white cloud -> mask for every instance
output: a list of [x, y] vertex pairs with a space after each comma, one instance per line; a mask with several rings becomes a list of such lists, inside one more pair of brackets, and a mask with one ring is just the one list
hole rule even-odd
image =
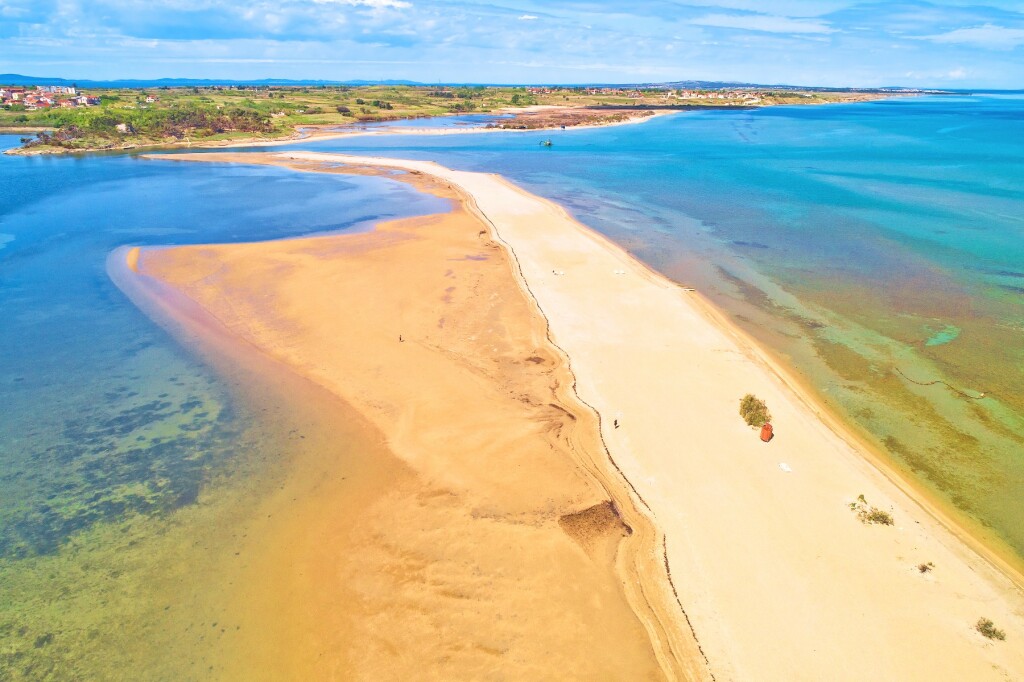
[[795, 33], [825, 34], [835, 32], [826, 22], [820, 20], [758, 14], [733, 15], [727, 14], [711, 14], [691, 20], [689, 23], [696, 25], [724, 28], [730, 28], [763, 32], [797, 34]]
[[770, 11], [775, 12], [781, 15], [806, 17], [826, 15], [858, 5], [858, 0], [772, 0], [768, 2], [764, 0], [682, 0], [679, 4], [691, 7], [704, 7], [719, 10], [734, 10], [761, 13], [767, 9], [765, 5], [770, 5]]
[[929, 36], [922, 36], [917, 39], [940, 43], [969, 45], [979, 47], [997, 49], [1012, 49], [1024, 43], [1024, 29], [1004, 27], [987, 23], [981, 26], [957, 29], [946, 33]]
[[965, 68], [961, 67], [957, 67], [946, 74], [948, 79], [961, 80], [967, 77], [967, 72]]
[[402, 9], [412, 7], [411, 3], [404, 0], [312, 0], [317, 4], [339, 4], [360, 7], [368, 7], [372, 9], [383, 9], [387, 8], [398, 9]]
[[28, 10], [24, 8], [21, 8], [8, 5], [0, 1], [0, 16], [7, 18], [18, 18], [28, 14]]
[[525, 14], [518, 17], [518, 19], [522, 21], [530, 21], [537, 20], [539, 16], [533, 15]]

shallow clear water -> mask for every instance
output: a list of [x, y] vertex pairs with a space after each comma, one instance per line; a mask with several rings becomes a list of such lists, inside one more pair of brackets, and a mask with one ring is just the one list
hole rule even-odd
[[[0, 156], [0, 401], [0, 649], [0, 679], [92, 679], [105, 666], [77, 668], [87, 650], [112, 666], [122, 663], [110, 651], [124, 644], [110, 637], [113, 628], [130, 641], [140, 636], [143, 621], [133, 621], [149, 586], [170, 572], [157, 560], [177, 528], [190, 528], [179, 512], [196, 507], [206, 487], [243, 469], [258, 477], [256, 462], [281, 428], [235, 400], [225, 383], [133, 306], [108, 278], [104, 264], [111, 250], [125, 244], [173, 244], [278, 238], [315, 232], [359, 229], [383, 218], [441, 212], [448, 204], [385, 179], [299, 174], [281, 169], [154, 162], [123, 156], [75, 158], [29, 158]], [[224, 519], [204, 512], [188, 534], [197, 538]], [[2, 137], [0, 147], [15, 146], [18, 138]], [[188, 564], [187, 551], [176, 551], [176, 562]], [[195, 564], [193, 580], [210, 580]]]
[[[445, 202], [415, 193], [400, 183], [350, 177], [300, 175], [286, 170], [204, 165], [197, 167], [124, 157], [56, 159], [0, 157], [4, 180], [0, 196], [0, 232], [5, 235], [0, 286], [4, 323], [0, 338], [0, 397], [5, 407], [0, 419], [0, 463], [4, 468], [2, 506], [27, 496], [20, 512], [0, 514], [0, 556], [52, 551], [68, 534], [88, 524], [126, 511], [186, 503], [195, 497], [196, 472], [166, 471], [167, 488], [111, 502], [105, 489], [147, 483], [157, 474], [152, 460], [166, 451], [168, 466], [184, 466], [175, 457], [183, 443], [232, 420], [205, 404], [216, 384], [122, 296], [105, 274], [106, 255], [123, 244], [173, 244], [269, 239], [334, 230], [355, 229], [384, 218], [443, 210]], [[53, 479], [81, 466], [83, 478], [71, 496], [104, 493], [74, 513], [52, 507], [41, 516], [35, 497], [44, 498]], [[96, 468], [111, 464], [105, 454], [115, 442], [146, 459], [117, 475]], [[158, 421], [176, 420], [183, 412], [192, 415], [191, 423], [151, 444], [147, 435]]]

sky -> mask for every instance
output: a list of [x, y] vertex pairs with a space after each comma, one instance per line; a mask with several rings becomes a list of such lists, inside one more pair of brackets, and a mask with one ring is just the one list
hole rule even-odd
[[563, 2], [456, 0], [0, 0], [0, 72], [37, 76], [94, 79], [182, 77], [224, 79], [401, 79], [432, 83], [619, 83], [713, 80], [775, 84], [867, 87], [1024, 88], [1024, 0], [905, 2], [836, 0], [567, 0]]

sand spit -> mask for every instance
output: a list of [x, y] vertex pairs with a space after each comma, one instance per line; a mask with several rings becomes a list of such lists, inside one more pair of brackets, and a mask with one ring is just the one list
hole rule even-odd
[[[400, 120], [373, 128], [361, 128], [354, 127], [347, 129], [337, 125], [327, 126], [305, 126], [301, 130], [305, 131], [285, 139], [262, 141], [234, 141], [202, 142], [191, 146], [198, 148], [223, 148], [268, 147], [290, 145], [300, 142], [316, 142], [356, 137], [401, 135], [414, 137], [423, 136], [439, 136], [508, 133], [542, 133], [546, 131], [558, 131], [563, 132], [639, 124], [661, 117], [681, 113], [677, 111], [655, 111], [615, 121], [575, 125], [563, 129], [557, 125], [526, 129], [513, 128], [463, 127], [439, 127], [435, 128], [402, 126]], [[549, 107], [556, 110], [567, 109], [563, 107]]]
[[[108, 258], [108, 274], [130, 299], [219, 372], [229, 386], [246, 388], [236, 396], [250, 414], [259, 414], [261, 442], [256, 447], [274, 457], [267, 465], [231, 473], [238, 478], [237, 489], [205, 489], [197, 507], [229, 506], [227, 515], [214, 513], [219, 526], [191, 528], [185, 519], [185, 547], [169, 556], [175, 564], [171, 583], [162, 586], [168, 615], [154, 624], [158, 632], [146, 635], [154, 660], [144, 655], [131, 657], [135, 679], [304, 680], [330, 678], [325, 665], [345, 670], [344, 657], [350, 652], [333, 650], [325, 633], [338, 638], [348, 634], [333, 616], [340, 601], [359, 603], [359, 595], [337, 584], [336, 574], [352, 567], [339, 560], [352, 549], [347, 528], [374, 527], [383, 512], [379, 501], [411, 480], [411, 471], [385, 447], [383, 435], [350, 405], [250, 344], [239, 343], [239, 338], [195, 302], [160, 281], [138, 274], [139, 247], [122, 247]], [[220, 499], [223, 494], [247, 498], [236, 502]], [[205, 509], [187, 509], [205, 515]]]
[[[156, 285], [150, 303], [171, 308], [197, 306], [246, 352], [257, 350], [341, 398], [365, 417], [395, 461], [385, 485], [373, 474], [366, 483], [337, 488], [339, 500], [319, 489], [314, 502], [277, 510], [248, 577], [241, 579], [236, 607], [248, 631], [266, 633], [224, 651], [222, 669], [239, 678], [266, 669], [299, 679], [706, 679], [699, 651], [689, 649], [674, 613], [638, 591], [665, 581], [652, 525], [624, 498], [609, 497], [623, 482], [610, 481], [595, 414], [575, 400], [566, 360], [547, 339], [546, 322], [519, 286], [505, 252], [476, 217], [456, 201], [452, 214], [385, 223], [370, 233], [244, 244], [126, 250], [124, 271]], [[424, 189], [456, 200], [458, 196], [429, 176], [407, 178]], [[361, 497], [357, 510], [343, 500], [355, 485]], [[279, 162], [278, 158], [246, 154], [245, 161]], [[638, 545], [647, 547], [647, 563], [635, 560]], [[294, 168], [326, 170], [319, 164], [295, 162]], [[224, 160], [223, 155], [203, 154], [203, 160]]]
[[[1024, 597], [1012, 581], [973, 551], [884, 473], [797, 388], [798, 384], [732, 328], [694, 292], [683, 290], [640, 264], [616, 246], [578, 224], [558, 206], [523, 191], [498, 176], [455, 171], [427, 162], [295, 152], [261, 156], [260, 161], [283, 164], [350, 164], [403, 170], [437, 178], [457, 189], [511, 255], [515, 273], [549, 323], [550, 338], [568, 357], [578, 397], [596, 410], [609, 456], [628, 482], [616, 495], [626, 494], [653, 519], [664, 540], [665, 556], [682, 611], [675, 613], [677, 624], [690, 624], [717, 680], [857, 680], [868, 679], [1001, 680], [1024, 679]], [[766, 399], [774, 417], [776, 439], [766, 445], [737, 417], [738, 398], [750, 391]], [[863, 524], [852, 507], [859, 495], [894, 518], [894, 526]], [[587, 527], [588, 517], [607, 518], [607, 510], [590, 507], [588, 516], [560, 514], [562, 527]], [[1006, 642], [986, 640], [973, 627], [984, 616], [1006, 633]], [[197, 155], [197, 160], [257, 161], [248, 155]], [[672, 595], [648, 592], [642, 603], [669, 605]], [[653, 559], [638, 552], [619, 552], [619, 563]]]

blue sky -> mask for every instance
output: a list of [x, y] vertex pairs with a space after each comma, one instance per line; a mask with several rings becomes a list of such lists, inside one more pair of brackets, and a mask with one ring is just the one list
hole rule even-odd
[[0, 0], [0, 72], [85, 79], [178, 77], [235, 78], [409, 79], [418, 81], [540, 83], [625, 82], [695, 79], [836, 86], [896, 85], [975, 88], [1024, 88], [1024, 0], [992, 0], [983, 4], [956, 1], [865, 2], [853, 0], [569, 0], [564, 2], [449, 0]]

